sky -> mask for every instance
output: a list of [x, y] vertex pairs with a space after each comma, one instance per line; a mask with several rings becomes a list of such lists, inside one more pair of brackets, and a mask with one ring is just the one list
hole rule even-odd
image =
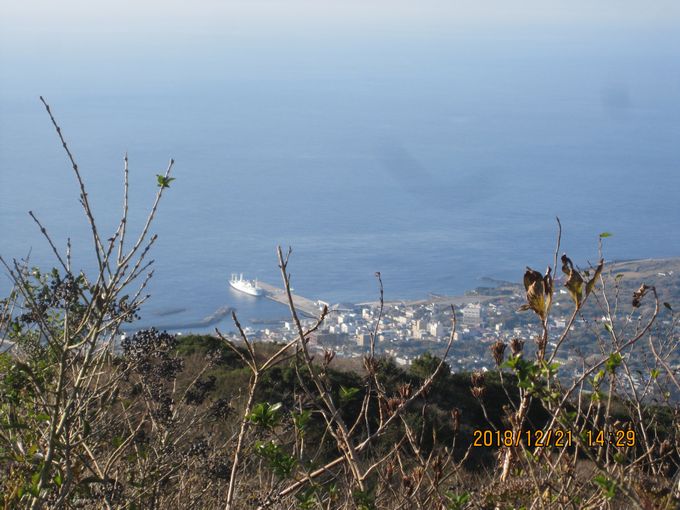
[[536, 26], [588, 27], [632, 29], [650, 27], [660, 28], [677, 26], [680, 16], [680, 2], [673, 0], [560, 0], [457, 0], [346, 0], [340, 1], [318, 0], [249, 0], [245, 1], [203, 0], [121, 0], [117, 1], [65, 0], [24, 0], [20, 2], [2, 0], [1, 32], [3, 44], [18, 45], [52, 40], [55, 35], [68, 40], [76, 40], [124, 37], [145, 37], [166, 38], [212, 34], [254, 34], [265, 35], [283, 31], [297, 31], [321, 34], [329, 30], [400, 30], [483, 29]]
[[514, 0], [340, 0], [244, 0], [120, 0], [116, 1], [66, 0], [0, 0], [0, 63], [4, 76], [0, 83], [0, 93], [36, 93], [26, 85], [40, 84], [40, 93], [60, 92], [81, 82], [81, 88], [94, 88], [106, 83], [114, 87], [122, 81], [129, 86], [129, 76], [140, 76], [157, 86], [177, 80], [179, 75], [201, 74], [224, 61], [225, 50], [243, 61], [249, 57], [253, 66], [265, 67], [273, 62], [292, 63], [291, 71], [309, 69], [311, 64], [333, 62], [339, 53], [347, 50], [360, 57], [365, 50], [375, 60], [400, 57], [411, 47], [437, 47], [454, 41], [461, 52], [482, 52], [486, 49], [510, 48], [519, 52], [570, 52], [584, 56], [619, 47], [623, 53], [650, 51], [675, 57], [673, 46], [680, 41], [680, 3], [676, 0]]

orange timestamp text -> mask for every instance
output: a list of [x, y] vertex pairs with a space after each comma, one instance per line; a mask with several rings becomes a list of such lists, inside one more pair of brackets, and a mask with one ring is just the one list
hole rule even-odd
[[[573, 435], [571, 430], [557, 429], [514, 431], [509, 429], [501, 430], [477, 429], [473, 431], [473, 447], [517, 447], [521, 444], [529, 448], [548, 447], [570, 447], [579, 443], [577, 436]], [[609, 432], [594, 430], [585, 430], [580, 434], [581, 446], [593, 447], [610, 445], [619, 448], [636, 446], [636, 430], [614, 429]]]

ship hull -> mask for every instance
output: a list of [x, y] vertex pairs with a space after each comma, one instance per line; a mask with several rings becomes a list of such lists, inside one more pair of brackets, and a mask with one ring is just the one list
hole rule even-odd
[[230, 281], [229, 283], [232, 288], [240, 292], [256, 297], [263, 296], [263, 290], [253, 286], [249, 284], [244, 286], [241, 281], [234, 281], [236, 282]]

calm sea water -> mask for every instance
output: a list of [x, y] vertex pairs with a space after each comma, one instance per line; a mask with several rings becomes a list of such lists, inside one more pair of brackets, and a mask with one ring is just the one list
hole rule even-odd
[[[604, 250], [609, 259], [677, 256], [680, 252], [680, 50], [663, 39], [637, 44], [599, 39], [574, 42], [567, 36], [539, 45], [519, 40], [509, 44], [452, 39], [405, 41], [368, 40], [349, 43], [253, 45], [240, 48], [217, 42], [208, 49], [179, 49], [154, 57], [127, 53], [93, 54], [84, 49], [48, 63], [34, 57], [3, 55], [4, 68], [14, 71], [0, 85], [0, 252], [5, 258], [25, 256], [30, 249], [35, 264], [52, 266], [51, 253], [26, 212], [33, 209], [62, 247], [71, 235], [77, 265], [91, 269], [88, 231], [77, 201], [77, 185], [37, 95], [47, 96], [79, 162], [103, 230], [113, 231], [122, 201], [122, 155], [128, 151], [132, 176], [131, 221], [141, 221], [156, 189], [156, 176], [174, 156], [176, 178], [161, 205], [154, 231], [160, 235], [154, 254], [156, 270], [143, 320], [147, 324], [179, 324], [198, 320], [225, 304], [235, 306], [243, 319], [286, 316], [285, 307], [233, 293], [226, 284], [231, 271], [273, 283], [280, 282], [275, 253], [277, 244], [294, 247], [290, 266], [295, 290], [303, 295], [333, 302], [376, 299], [375, 271], [382, 271], [387, 299], [424, 297], [429, 293], [458, 293], [480, 284], [481, 276], [519, 281], [526, 264], [543, 269], [553, 256], [557, 214], [564, 223], [563, 249], [582, 264], [597, 257], [597, 234], [610, 231]], [[9, 281], [2, 275], [0, 289], [6, 291]]]

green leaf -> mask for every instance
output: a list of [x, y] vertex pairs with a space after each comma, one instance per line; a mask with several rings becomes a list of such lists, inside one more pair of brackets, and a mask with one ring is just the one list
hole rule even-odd
[[461, 494], [455, 494], [450, 491], [446, 493], [446, 497], [448, 500], [447, 510], [462, 510], [469, 501], [470, 499], [470, 495], [467, 491]]
[[565, 423], [570, 424], [574, 424], [576, 421], [578, 414], [576, 411], [564, 411]]
[[533, 382], [525, 379], [526, 380], [520, 380], [517, 385], [519, 387], [525, 389], [527, 389], [533, 386]]
[[616, 370], [622, 363], [622, 357], [620, 353], [612, 353], [609, 357], [605, 363], [606, 368], [609, 373], [613, 374]]
[[602, 487], [607, 485], [608, 480], [604, 475], [600, 474], [593, 478], [593, 482]]
[[611, 500], [615, 496], [616, 492], [616, 482], [607, 478], [605, 475], [601, 474], [593, 478], [593, 481], [601, 488], [604, 493], [606, 499]]
[[603, 232], [599, 234], [599, 238], [601, 239], [611, 237], [613, 236], [613, 234], [609, 232]]
[[655, 368], [651, 370], [650, 374], [652, 379], [656, 380], [658, 378], [660, 371], [659, 373], [659, 369]]
[[316, 494], [316, 490], [314, 487], [310, 487], [303, 491], [302, 491], [295, 495], [298, 502], [297, 508], [301, 510], [310, 510], [314, 509], [317, 505], [318, 500]]
[[266, 402], [262, 402], [255, 405], [250, 413], [247, 417], [248, 420], [257, 425], [270, 429], [277, 425], [279, 418], [277, 412], [282, 406], [281, 402], [271, 405]]
[[359, 392], [359, 388], [354, 387], [350, 387], [340, 386], [340, 399], [344, 402], [348, 402], [355, 398]]
[[28, 489], [29, 493], [35, 497], [38, 497], [39, 493], [39, 486], [41, 475], [40, 471], [37, 471], [32, 475], [31, 480], [31, 484], [29, 488]]
[[169, 188], [170, 183], [176, 179], [171, 177], [166, 177], [162, 175], [158, 174], [156, 174], [157, 178], [157, 183], [159, 187], [164, 188]]
[[604, 327], [609, 333], [613, 334], [613, 329], [612, 325], [608, 323], [604, 323]]
[[357, 510], [375, 510], [376, 506], [374, 500], [375, 498], [368, 489], [364, 491], [353, 491], [353, 498], [355, 502]]
[[293, 413], [292, 416], [295, 427], [300, 431], [304, 431], [311, 417], [311, 410], [304, 410], [297, 414]]
[[594, 376], [593, 381], [593, 386], [598, 386], [600, 383], [605, 374], [604, 370], [601, 370]]
[[297, 463], [296, 459], [284, 452], [280, 446], [272, 441], [265, 442], [259, 440], [255, 442], [255, 453], [267, 460], [270, 468], [280, 478], [288, 477]]

